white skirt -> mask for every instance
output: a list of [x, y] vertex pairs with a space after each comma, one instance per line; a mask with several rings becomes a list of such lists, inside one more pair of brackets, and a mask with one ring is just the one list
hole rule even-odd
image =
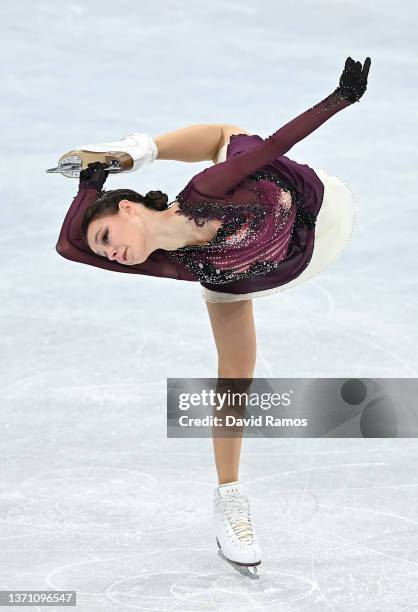
[[[242, 294], [219, 292], [202, 287], [202, 297], [205, 301], [218, 303], [239, 301], [267, 296], [290, 289], [314, 277], [324, 270], [339, 257], [345, 249], [351, 238], [356, 223], [357, 209], [354, 196], [350, 188], [336, 176], [330, 176], [322, 169], [312, 168], [324, 185], [324, 196], [322, 205], [316, 220], [314, 246], [312, 257], [308, 265], [299, 276], [285, 284], [268, 289]], [[222, 153], [225, 160], [226, 144], [218, 153], [217, 162], [222, 161]]]

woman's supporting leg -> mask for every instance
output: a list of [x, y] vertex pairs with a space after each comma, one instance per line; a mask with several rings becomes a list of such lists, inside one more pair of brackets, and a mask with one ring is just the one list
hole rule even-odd
[[[256, 358], [256, 334], [254, 320], [252, 299], [229, 303], [206, 303], [211, 323], [214, 338], [218, 354], [218, 378], [252, 378], [254, 373]], [[227, 438], [213, 436], [213, 443], [219, 484], [239, 480], [239, 466], [242, 443], [242, 437]]]

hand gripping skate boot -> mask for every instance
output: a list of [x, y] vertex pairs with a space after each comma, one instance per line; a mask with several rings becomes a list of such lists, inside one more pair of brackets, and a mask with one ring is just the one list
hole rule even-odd
[[240, 482], [236, 481], [216, 487], [214, 494], [214, 508], [216, 531], [216, 538], [219, 556], [230, 563], [240, 573], [254, 579], [259, 579], [258, 567], [261, 563], [261, 548], [258, 542], [250, 513], [249, 501]]
[[156, 144], [152, 138], [146, 134], [138, 133], [133, 133], [119, 141], [97, 144], [90, 144], [78, 146], [62, 155], [59, 160], [56, 168], [47, 169], [46, 173], [60, 173], [69, 178], [78, 178], [81, 171], [85, 169], [89, 163], [97, 162], [108, 163], [109, 173], [128, 172], [132, 172], [154, 161], [159, 153]]

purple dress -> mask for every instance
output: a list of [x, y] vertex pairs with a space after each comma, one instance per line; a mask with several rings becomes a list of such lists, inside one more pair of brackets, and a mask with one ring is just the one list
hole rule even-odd
[[186, 215], [200, 225], [211, 219], [222, 220], [222, 225], [212, 240], [207, 245], [192, 245], [171, 251], [160, 249], [154, 251], [143, 264], [126, 266], [94, 254], [81, 239], [81, 221], [85, 210], [97, 196], [95, 190], [81, 187], [65, 218], [56, 248], [57, 252], [68, 259], [118, 272], [140, 274], [200, 282], [203, 287], [219, 292], [241, 294], [273, 288], [293, 280], [307, 267], [313, 253], [316, 218], [321, 207], [325, 187], [309, 165], [298, 163], [284, 156], [287, 151], [337, 112], [350, 105], [334, 93], [326, 98], [294, 119], [264, 140], [260, 136], [242, 134], [231, 137], [226, 160], [197, 174], [176, 197], [179, 203], [178, 214]]

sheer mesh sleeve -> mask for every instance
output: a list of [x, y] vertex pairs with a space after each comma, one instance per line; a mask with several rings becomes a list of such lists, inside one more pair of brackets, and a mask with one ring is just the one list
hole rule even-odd
[[192, 181], [194, 190], [205, 196], [224, 198], [225, 194], [232, 190], [246, 177], [267, 165], [290, 150], [295, 144], [303, 139], [315, 130], [336, 113], [351, 104], [334, 92], [319, 103], [304, 112], [286, 124], [262, 142], [241, 154], [227, 159], [225, 162], [206, 169], [194, 177]]

